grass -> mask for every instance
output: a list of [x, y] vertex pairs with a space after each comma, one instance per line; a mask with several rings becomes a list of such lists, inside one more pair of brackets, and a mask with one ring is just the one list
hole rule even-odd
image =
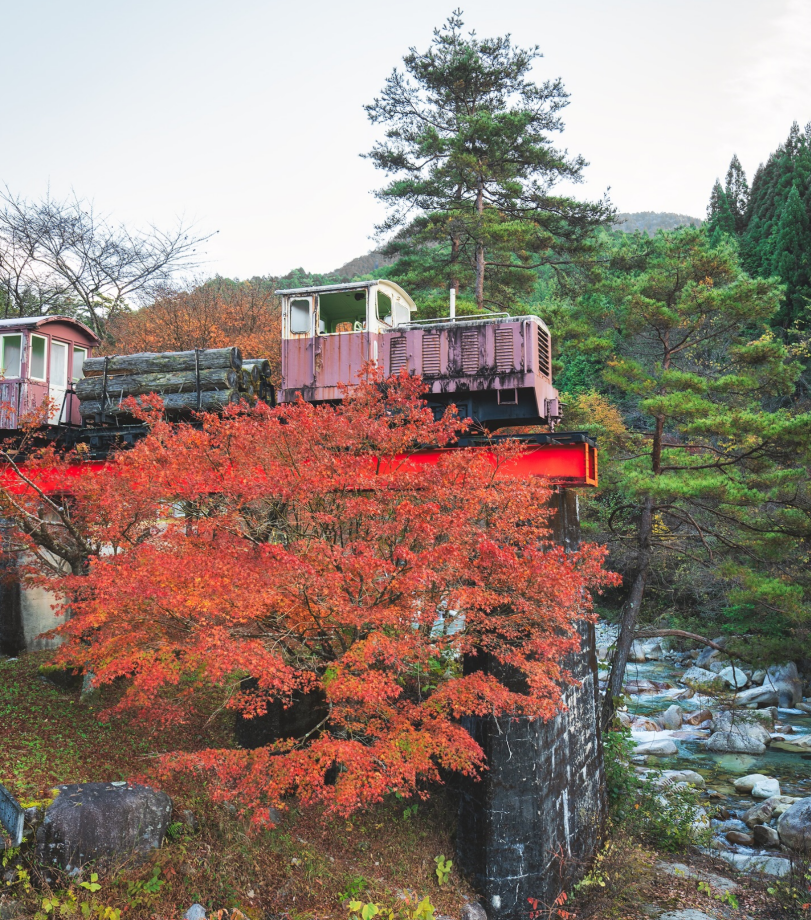
[[[101, 890], [92, 893], [79, 887], [90, 869], [76, 879], [56, 878], [47, 883], [29, 845], [19, 854], [19, 862], [34, 884], [28, 888], [23, 875], [6, 892], [34, 911], [49, 893], [60, 889], [74, 893], [81, 901], [120, 910], [123, 918], [180, 918], [195, 900], [210, 909], [238, 907], [250, 918], [284, 915], [292, 920], [347, 917], [342, 901], [352, 897], [396, 907], [406, 892], [430, 896], [439, 913], [457, 915], [465, 899], [476, 897], [454, 869], [446, 886], [437, 885], [435, 856], [454, 851], [455, 803], [447, 790], [437, 789], [428, 804], [392, 800], [347, 819], [326, 819], [319, 808], [288, 811], [275, 829], [252, 832], [247, 820], [211, 803], [195, 777], [181, 776], [159, 786], [171, 795], [176, 810], [166, 843], [145, 866], [120, 866], [118, 871], [100, 879]], [[148, 784], [156, 753], [231, 745], [231, 716], [225, 711], [209, 721], [206, 713], [180, 728], [154, 732], [134, 720], [99, 721], [100, 705], [80, 702], [78, 691], [63, 691], [40, 679], [39, 668], [49, 660], [49, 653], [33, 653], [16, 660], [0, 660], [0, 782], [22, 801], [46, 799], [51, 788], [60, 783], [135, 779]], [[189, 809], [200, 824], [193, 834], [177, 817]], [[209, 715], [221, 702], [212, 697]]]

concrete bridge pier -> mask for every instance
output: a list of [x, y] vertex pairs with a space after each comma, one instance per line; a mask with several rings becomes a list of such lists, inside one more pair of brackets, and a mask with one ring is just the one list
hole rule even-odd
[[[582, 651], [571, 657], [566, 666], [580, 684], [567, 688], [564, 694], [565, 711], [547, 723], [520, 718], [469, 718], [463, 723], [484, 750], [489, 768], [478, 782], [465, 780], [462, 785], [457, 836], [457, 860], [482, 896], [489, 920], [533, 920], [553, 905], [562, 892], [583, 873], [598, 844], [606, 813], [605, 777], [599, 733], [599, 695], [594, 629], [589, 623], [581, 625]], [[572, 550], [580, 540], [576, 494], [562, 489], [554, 496], [556, 540]]]

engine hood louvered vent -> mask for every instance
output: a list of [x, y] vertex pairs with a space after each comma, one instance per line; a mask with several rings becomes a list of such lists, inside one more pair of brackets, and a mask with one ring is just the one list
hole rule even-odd
[[422, 341], [422, 361], [423, 375], [429, 377], [437, 377], [441, 374], [440, 351], [440, 335], [424, 335]]

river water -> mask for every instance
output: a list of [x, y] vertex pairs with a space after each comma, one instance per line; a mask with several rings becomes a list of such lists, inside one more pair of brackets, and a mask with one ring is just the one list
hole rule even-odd
[[[733, 815], [732, 820], [711, 822], [720, 848], [746, 854], [768, 852], [729, 844], [723, 835], [729, 830], [748, 830], [737, 818], [758, 801], [749, 796], [737, 794], [732, 782], [744, 775], [759, 773], [779, 780], [782, 795], [811, 797], [811, 749], [807, 752], [787, 749], [778, 738], [783, 736], [787, 747], [794, 735], [811, 733], [811, 716], [799, 710], [778, 709], [776, 725], [793, 728], [793, 734], [776, 729], [771, 744], [763, 755], [713, 753], [706, 750], [705, 743], [711, 732], [685, 725], [683, 731], [639, 731], [632, 726], [632, 738], [639, 743], [661, 739], [671, 739], [677, 747], [676, 756], [639, 758], [639, 762], [649, 769], [688, 769], [696, 771], [704, 777], [707, 788], [703, 803], [711, 816], [721, 804]], [[685, 688], [679, 681], [685, 670], [669, 660], [639, 662], [628, 662], [625, 681], [645, 680], [671, 683], [672, 689], [628, 695], [628, 711], [630, 715], [642, 715], [661, 720], [662, 714], [675, 702], [687, 715], [701, 709], [708, 709], [715, 713], [722, 707], [718, 697], [696, 693], [692, 698], [679, 698]], [[777, 855], [777, 850], [770, 850], [768, 855]], [[601, 661], [601, 669], [608, 666]], [[601, 678], [608, 676], [601, 670]]]

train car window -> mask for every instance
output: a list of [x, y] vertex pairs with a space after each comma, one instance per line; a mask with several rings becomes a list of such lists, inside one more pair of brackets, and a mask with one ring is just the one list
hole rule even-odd
[[311, 307], [309, 299], [295, 299], [290, 302], [290, 332], [293, 334], [311, 334], [310, 311]]
[[394, 324], [398, 326], [402, 324], [410, 322], [411, 318], [410, 310], [407, 305], [396, 300], [393, 306], [394, 312], [393, 311]]
[[2, 376], [6, 378], [19, 378], [21, 374], [22, 336], [18, 334], [16, 335], [6, 335], [2, 336], [2, 347], [0, 350], [0, 360]]
[[391, 297], [378, 291], [377, 296], [377, 306], [378, 316], [382, 318], [384, 323], [390, 326], [394, 325], [393, 321]]
[[73, 349], [72, 366], [72, 382], [75, 383], [84, 377], [83, 370], [83, 364], [86, 359], [87, 361], [88, 353], [87, 349], [74, 345]]
[[31, 334], [31, 357], [29, 369], [29, 378], [37, 380], [46, 381], [46, 363], [47, 341], [44, 337]]
[[367, 324], [367, 293], [365, 288], [357, 291], [344, 291], [319, 295], [319, 330], [326, 334], [365, 331]]

